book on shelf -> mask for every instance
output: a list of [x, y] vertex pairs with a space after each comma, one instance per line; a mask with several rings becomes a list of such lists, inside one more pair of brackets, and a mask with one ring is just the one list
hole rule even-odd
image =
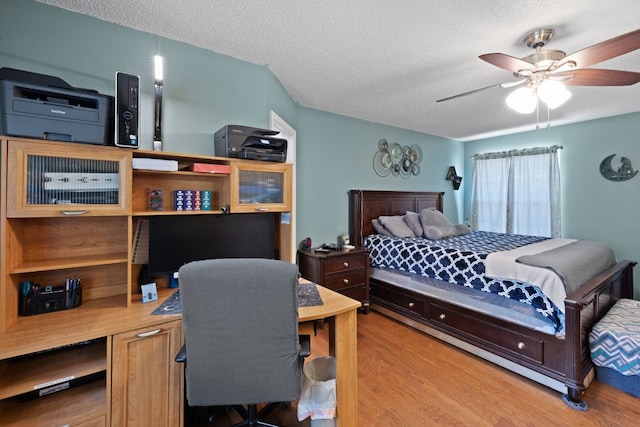
[[178, 171], [178, 162], [175, 160], [162, 159], [148, 158], [144, 158], [134, 157], [132, 160], [132, 165], [133, 169], [141, 169], [163, 171]]

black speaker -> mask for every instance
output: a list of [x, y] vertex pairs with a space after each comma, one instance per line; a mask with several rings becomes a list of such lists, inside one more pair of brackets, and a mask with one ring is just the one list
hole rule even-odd
[[116, 146], [120, 147], [135, 148], [139, 148], [139, 87], [140, 85], [139, 76], [125, 73], [118, 71], [115, 76], [115, 137], [114, 141]]

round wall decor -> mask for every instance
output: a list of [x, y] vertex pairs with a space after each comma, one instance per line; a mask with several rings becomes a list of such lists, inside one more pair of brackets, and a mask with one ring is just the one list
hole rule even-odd
[[406, 179], [413, 175], [416, 176], [420, 174], [420, 167], [419, 165], [422, 160], [422, 149], [416, 144], [403, 147], [395, 141], [390, 143], [385, 139], [378, 140], [378, 151], [374, 154], [373, 165], [374, 171], [380, 176], [384, 177], [390, 174], [394, 176], [400, 176]]

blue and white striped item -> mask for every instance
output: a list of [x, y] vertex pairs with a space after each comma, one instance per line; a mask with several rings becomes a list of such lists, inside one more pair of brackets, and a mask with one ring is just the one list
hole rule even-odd
[[640, 376], [640, 301], [628, 299], [622, 299], [617, 301], [607, 314], [595, 325], [590, 333], [589, 340], [591, 355], [594, 365], [612, 369], [626, 376]]

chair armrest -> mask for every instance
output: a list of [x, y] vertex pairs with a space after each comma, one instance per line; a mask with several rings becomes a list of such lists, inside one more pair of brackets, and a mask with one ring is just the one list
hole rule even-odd
[[186, 345], [183, 345], [179, 351], [176, 355], [174, 361], [180, 363], [185, 363], [186, 361], [187, 356], [186, 349]]
[[299, 338], [300, 345], [299, 356], [303, 358], [309, 357], [311, 353], [310, 346], [311, 339], [310, 335], [300, 335]]

